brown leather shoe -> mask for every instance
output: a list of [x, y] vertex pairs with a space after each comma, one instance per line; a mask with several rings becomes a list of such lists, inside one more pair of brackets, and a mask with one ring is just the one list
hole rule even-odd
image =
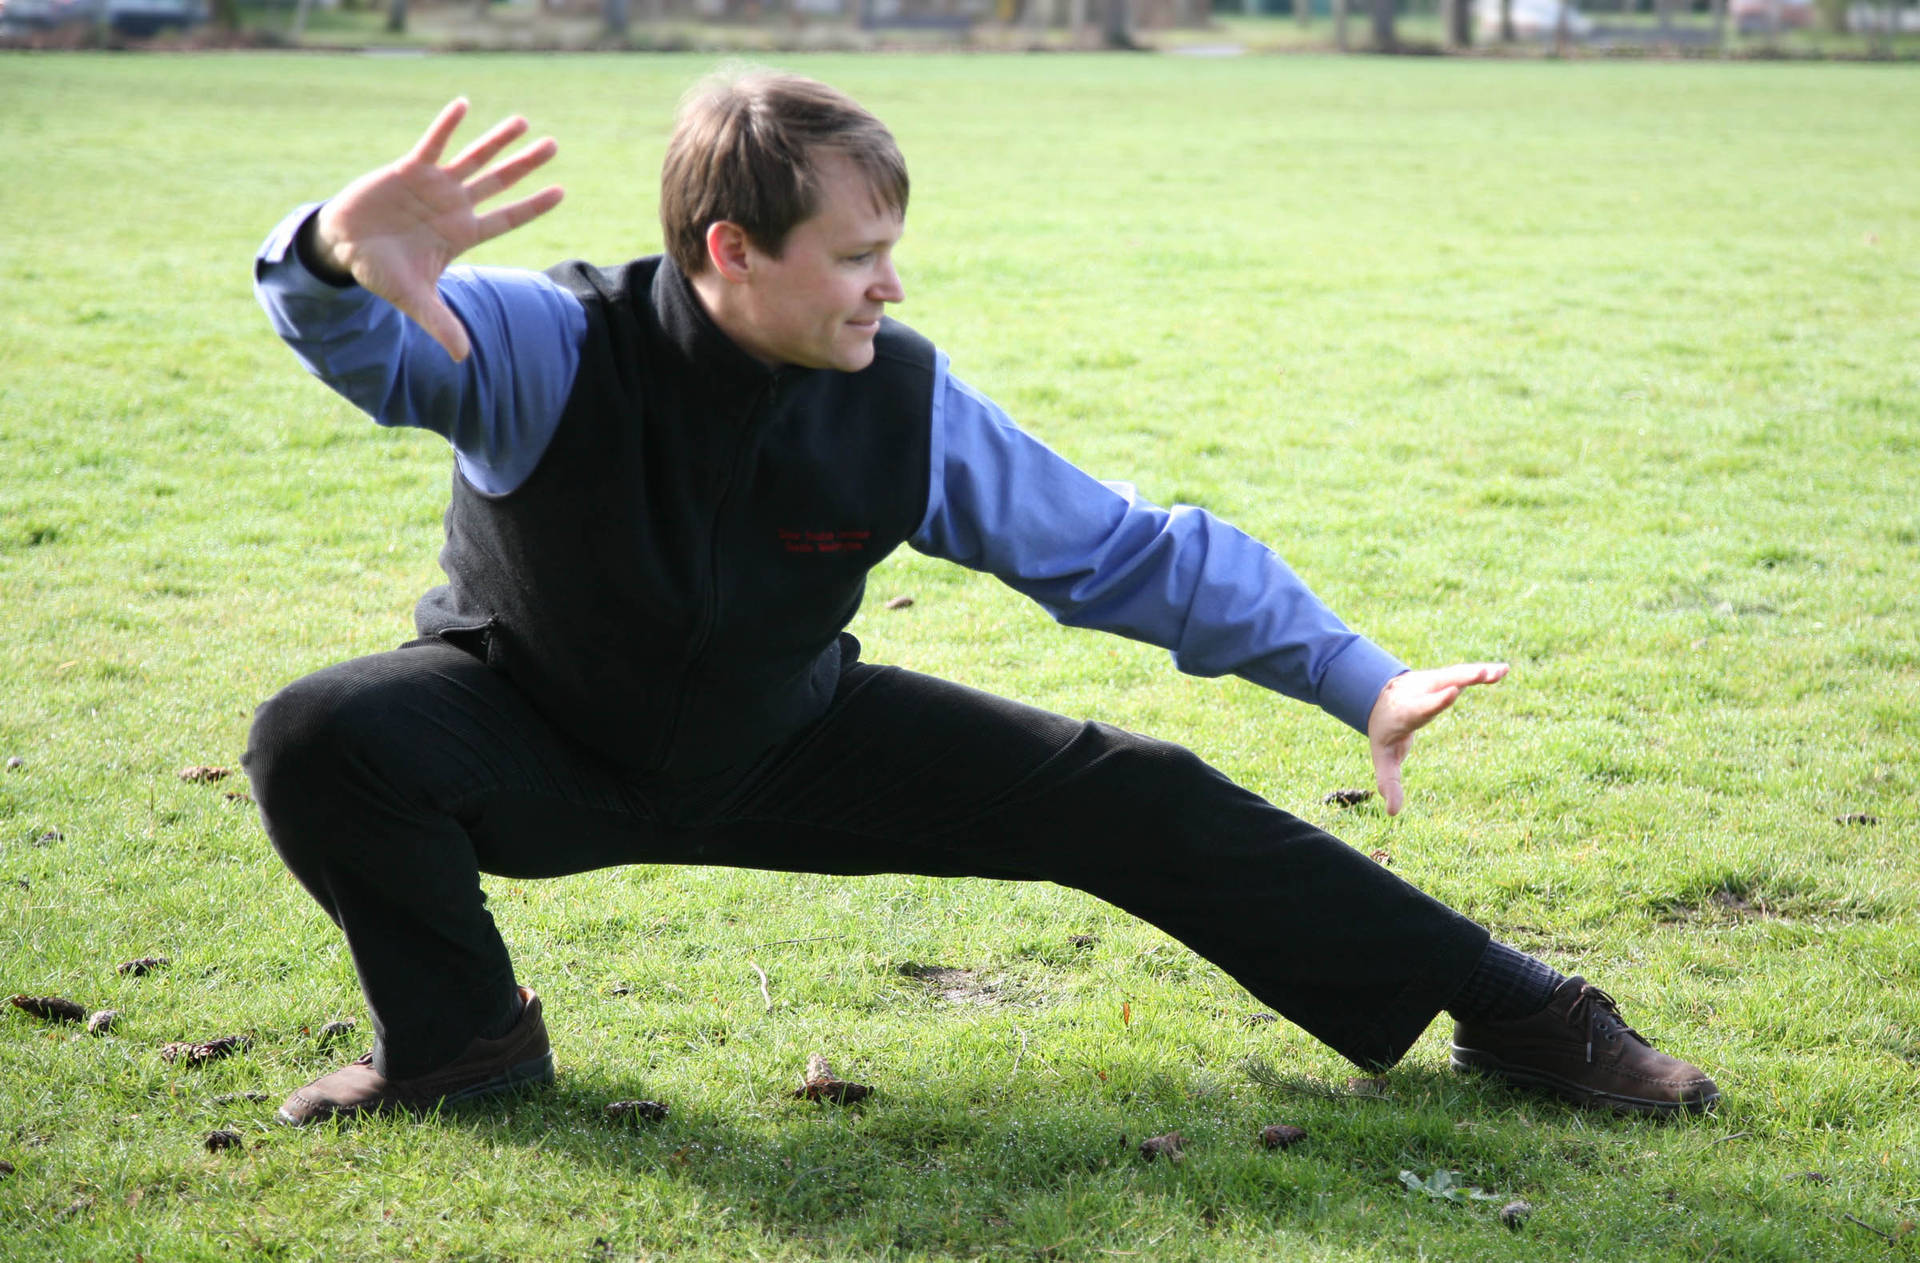
[[428, 1074], [409, 1080], [388, 1080], [373, 1069], [371, 1053], [317, 1079], [292, 1094], [277, 1110], [278, 1121], [296, 1126], [367, 1113], [381, 1114], [404, 1110], [424, 1112], [443, 1102], [450, 1103], [504, 1091], [524, 1084], [552, 1082], [554, 1075], [554, 1059], [541, 1012], [541, 1000], [529, 987], [518, 988], [524, 1007], [517, 1025], [497, 1039], [474, 1038], [458, 1059]]
[[1543, 1010], [1526, 1018], [1502, 1022], [1457, 1022], [1450, 1057], [1453, 1069], [1492, 1075], [1518, 1085], [1541, 1088], [1583, 1105], [1657, 1114], [1704, 1111], [1720, 1099], [1716, 1084], [1696, 1066], [1659, 1052], [1623, 1020], [1612, 997], [1578, 977], [1566, 979]]

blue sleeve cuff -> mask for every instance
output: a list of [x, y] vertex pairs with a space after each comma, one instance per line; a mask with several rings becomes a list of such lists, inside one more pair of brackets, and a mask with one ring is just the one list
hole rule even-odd
[[[1327, 664], [1318, 686], [1316, 702], [1321, 708], [1364, 735], [1373, 705], [1389, 680], [1409, 670], [1405, 664], [1364, 637], [1354, 634], [1346, 645]], [[1265, 661], [1252, 664], [1238, 672], [1241, 677], [1267, 688], [1285, 692], [1281, 676]]]

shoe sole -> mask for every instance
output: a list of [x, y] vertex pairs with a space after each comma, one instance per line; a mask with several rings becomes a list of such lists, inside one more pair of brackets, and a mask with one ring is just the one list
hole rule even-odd
[[296, 1127], [307, 1126], [337, 1118], [351, 1118], [366, 1114], [384, 1114], [405, 1111], [418, 1115], [428, 1113], [437, 1108], [527, 1087], [552, 1083], [555, 1078], [556, 1058], [550, 1049], [543, 1056], [513, 1066], [502, 1074], [424, 1103], [384, 1102], [368, 1108], [313, 1115], [303, 1119], [288, 1114], [283, 1107], [276, 1110], [277, 1122]]
[[1609, 1108], [1619, 1112], [1665, 1115], [1706, 1112], [1718, 1103], [1719, 1093], [1715, 1090], [1695, 1100], [1677, 1101], [1641, 1098], [1589, 1088], [1550, 1074], [1509, 1065], [1491, 1054], [1451, 1045], [1450, 1064], [1455, 1071], [1486, 1076], [1519, 1086], [1543, 1089], [1561, 1098], [1583, 1106]]

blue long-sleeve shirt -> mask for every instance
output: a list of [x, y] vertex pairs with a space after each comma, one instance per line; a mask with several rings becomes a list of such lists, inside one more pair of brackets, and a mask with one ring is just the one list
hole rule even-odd
[[[1379, 690], [1405, 666], [1342, 623], [1272, 550], [1200, 508], [1163, 509], [1139, 498], [1131, 484], [1096, 480], [1020, 429], [997, 405], [953, 375], [944, 353], [935, 365], [929, 503], [911, 542], [915, 550], [991, 573], [1037, 602], [1062, 624], [1105, 630], [1167, 648], [1182, 671], [1207, 677], [1232, 673], [1296, 699], [1312, 702], [1362, 732]], [[256, 292], [274, 327], [310, 371], [382, 425], [428, 428], [451, 441], [462, 474], [483, 492], [509, 493], [533, 472], [557, 427], [579, 366], [588, 321], [578, 299], [540, 272], [459, 266], [445, 272], [438, 290], [468, 331], [473, 352], [459, 364], [393, 306], [357, 286], [335, 286], [305, 268], [293, 241], [315, 205], [297, 209], [272, 232], [255, 259]]]

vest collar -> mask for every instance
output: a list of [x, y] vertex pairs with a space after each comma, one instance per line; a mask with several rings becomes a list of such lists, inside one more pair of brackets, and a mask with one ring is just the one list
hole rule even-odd
[[716, 392], [726, 396], [756, 396], [777, 374], [731, 339], [708, 315], [690, 280], [670, 256], [663, 256], [651, 285], [652, 304], [668, 343], [687, 360]]

